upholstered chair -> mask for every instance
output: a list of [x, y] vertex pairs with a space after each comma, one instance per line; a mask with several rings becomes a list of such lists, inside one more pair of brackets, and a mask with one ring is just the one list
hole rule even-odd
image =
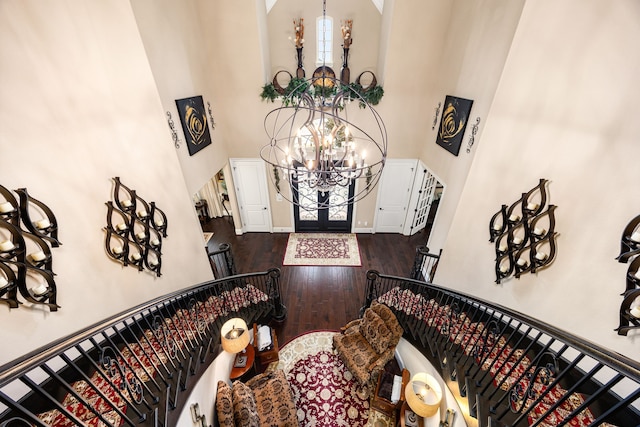
[[351, 372], [361, 385], [371, 385], [375, 388], [375, 381], [387, 362], [394, 357], [395, 349], [404, 332], [390, 308], [375, 301], [366, 309], [362, 318], [350, 322], [342, 328], [341, 332], [334, 335], [333, 340], [334, 347], [347, 368]]

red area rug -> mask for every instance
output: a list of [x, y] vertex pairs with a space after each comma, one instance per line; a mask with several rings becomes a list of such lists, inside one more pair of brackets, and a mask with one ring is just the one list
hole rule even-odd
[[367, 425], [369, 414], [368, 388], [360, 387], [352, 375], [346, 368], [332, 347], [332, 337], [336, 332], [323, 331], [308, 333], [294, 339], [281, 349], [279, 366], [285, 373], [293, 391], [297, 409], [298, 418], [301, 427], [321, 426], [325, 427], [362, 427]]
[[312, 266], [361, 266], [361, 259], [357, 239], [355, 234], [351, 234], [337, 233], [333, 234], [315, 233], [290, 233], [283, 263], [283, 265]]

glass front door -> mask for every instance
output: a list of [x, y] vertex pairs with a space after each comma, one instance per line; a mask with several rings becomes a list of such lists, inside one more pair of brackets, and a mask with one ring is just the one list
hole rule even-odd
[[[355, 180], [345, 187], [339, 185], [334, 187], [331, 192], [324, 192], [320, 191], [315, 188], [310, 188], [306, 181], [302, 180], [294, 183], [292, 189], [298, 202], [294, 207], [295, 227], [296, 232], [343, 232], [347, 233], [351, 232], [351, 227], [353, 208], [353, 204], [349, 204], [343, 203], [353, 195], [355, 184]], [[324, 205], [341, 205], [336, 207], [324, 208], [319, 208]]]

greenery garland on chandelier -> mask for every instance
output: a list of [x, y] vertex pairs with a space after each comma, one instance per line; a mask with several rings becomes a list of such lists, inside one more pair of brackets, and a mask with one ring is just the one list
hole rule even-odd
[[[273, 82], [268, 83], [263, 86], [260, 96], [262, 100], [273, 102], [278, 98], [282, 98], [285, 105], [289, 105], [292, 99], [297, 99], [298, 95], [309, 89], [310, 81], [304, 78], [292, 77], [285, 88], [278, 90]], [[340, 89], [348, 94], [353, 93], [350, 99], [363, 99], [371, 105], [377, 105], [384, 94], [383, 88], [378, 85], [367, 87], [366, 89], [360, 84], [356, 82], [352, 82], [347, 85], [340, 84]], [[330, 87], [319, 85], [312, 85], [313, 95], [329, 97], [336, 94], [339, 89], [335, 85]], [[361, 109], [367, 106], [362, 102], [358, 103]]]

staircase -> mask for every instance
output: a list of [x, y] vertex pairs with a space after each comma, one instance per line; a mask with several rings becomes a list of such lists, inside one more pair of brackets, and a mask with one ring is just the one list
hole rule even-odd
[[[271, 269], [265, 272], [230, 276], [167, 295], [128, 310], [43, 347], [0, 368], [0, 426], [174, 426], [194, 385], [221, 351], [219, 331], [222, 324], [231, 317], [242, 317], [249, 324], [284, 320], [287, 313], [280, 296], [280, 269]], [[479, 426], [640, 426], [640, 364], [540, 321], [500, 306], [423, 281], [383, 275], [375, 271], [368, 271], [363, 311], [374, 299], [389, 306], [395, 313], [405, 332], [405, 338], [424, 354], [438, 370], [451, 390], [457, 391], [463, 407], [469, 407], [471, 420]], [[436, 269], [432, 266], [428, 268], [430, 277]]]
[[266, 272], [232, 276], [169, 295], [139, 306], [85, 329], [74, 335], [55, 342], [0, 368], [0, 426], [174, 426], [187, 397], [199, 377], [221, 351], [219, 331], [222, 324], [231, 317], [242, 317], [249, 324], [284, 318], [286, 311], [280, 300], [279, 269], [272, 269]]
[[415, 280], [383, 275], [375, 271], [368, 271], [367, 293], [363, 310], [375, 300], [391, 307], [405, 331], [405, 337], [423, 353], [439, 371], [451, 389], [458, 390], [479, 426], [597, 426], [601, 425], [640, 426], [640, 367], [639, 363], [580, 339], [554, 327], [503, 307], [427, 283]]

